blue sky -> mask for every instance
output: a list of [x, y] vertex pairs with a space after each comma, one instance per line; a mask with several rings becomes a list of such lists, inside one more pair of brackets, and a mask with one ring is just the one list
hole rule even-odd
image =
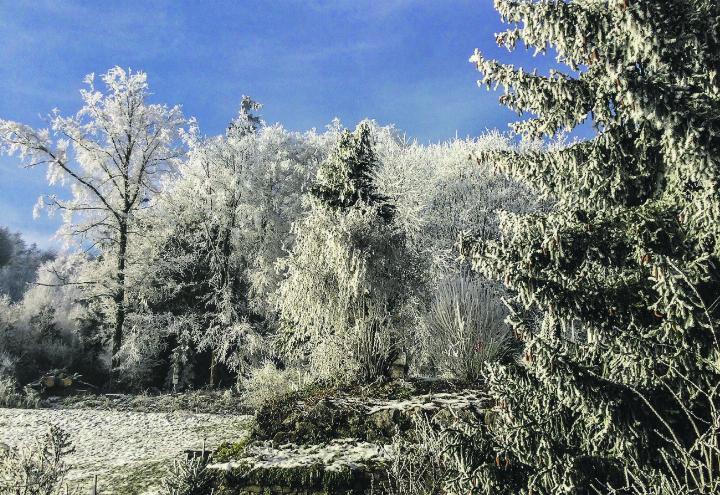
[[[475, 136], [490, 128], [506, 129], [515, 116], [497, 104], [498, 94], [476, 87], [477, 72], [467, 60], [476, 47], [488, 55], [529, 68], [545, 69], [551, 60], [532, 58], [523, 49], [511, 54], [495, 45], [493, 34], [504, 29], [490, 0], [310, 0], [142, 1], [0, 0], [0, 117], [42, 127], [42, 116], [57, 106], [63, 113], [74, 113], [80, 106], [79, 90], [85, 73], [101, 73], [115, 65], [147, 71], [154, 101], [182, 105], [186, 115], [195, 116], [206, 134], [220, 133], [236, 113], [243, 93], [263, 103], [262, 118], [296, 130], [322, 127], [338, 116], [347, 127], [366, 117], [394, 125], [421, 141], [440, 141], [456, 136]], [[43, 170], [19, 169], [17, 161], [3, 156], [0, 160], [0, 224], [22, 232], [28, 240], [49, 247], [58, 219], [32, 219], [32, 208], [38, 195], [47, 191]]]

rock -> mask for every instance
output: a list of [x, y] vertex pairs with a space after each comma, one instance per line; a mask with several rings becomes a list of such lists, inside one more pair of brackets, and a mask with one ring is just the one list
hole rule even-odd
[[369, 417], [371, 423], [374, 427], [382, 432], [389, 433], [392, 435], [392, 432], [395, 428], [396, 421], [398, 414], [398, 410], [394, 409], [383, 409], [371, 414]]
[[407, 375], [408, 368], [407, 363], [407, 354], [401, 351], [391, 365], [389, 373], [391, 379], [395, 380], [404, 379]]

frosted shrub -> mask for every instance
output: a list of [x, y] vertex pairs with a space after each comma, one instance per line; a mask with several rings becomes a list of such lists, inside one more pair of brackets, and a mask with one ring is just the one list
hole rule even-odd
[[421, 415], [415, 418], [415, 428], [407, 435], [396, 435], [393, 439], [390, 450], [394, 453], [389, 464], [387, 484], [383, 488], [382, 493], [393, 495], [432, 495], [438, 493], [443, 493], [442, 488], [448, 473], [442, 454], [446, 447], [445, 439], [440, 430], [432, 425], [431, 421]]
[[18, 392], [16, 380], [12, 376], [0, 375], [0, 407], [15, 407], [20, 402], [22, 397]]
[[[309, 363], [309, 372], [313, 380], [325, 383], [330, 383], [344, 380], [347, 376], [357, 376], [359, 369], [358, 363], [348, 346], [349, 340], [337, 335], [328, 335], [321, 339], [317, 339], [316, 343], [309, 349], [308, 359]], [[340, 369], [343, 373], [338, 373]]]
[[276, 365], [271, 361], [266, 361], [262, 366], [251, 370], [250, 375], [239, 383], [243, 390], [243, 399], [249, 406], [256, 409], [262, 406], [266, 402], [291, 392], [299, 390], [304, 383], [303, 375], [300, 371], [292, 368], [288, 369], [278, 369]]
[[201, 458], [194, 458], [174, 462], [172, 467], [161, 481], [159, 493], [162, 495], [206, 495], [212, 492], [212, 479], [209, 472], [206, 468], [206, 461]]
[[39, 401], [39, 396], [36, 391], [26, 386], [23, 391], [19, 391], [16, 379], [12, 376], [0, 374], [0, 407], [36, 408]]
[[485, 361], [499, 361], [511, 351], [511, 337], [504, 321], [507, 313], [500, 299], [499, 288], [488, 282], [463, 276], [458, 276], [446, 282], [439, 287], [424, 321], [425, 343], [430, 363], [438, 373], [466, 380], [478, 380]]
[[13, 356], [7, 352], [0, 350], [0, 376], [7, 375], [14, 375], [15, 369], [17, 359]]
[[5, 450], [0, 450], [0, 487], [12, 487], [16, 490], [2, 493], [9, 493], [27, 495], [58, 495], [66, 492], [61, 488], [64, 478], [68, 471], [68, 467], [64, 460], [65, 456], [74, 451], [67, 433], [55, 426], [50, 426], [48, 431], [44, 437], [34, 443], [22, 448], [12, 448]]

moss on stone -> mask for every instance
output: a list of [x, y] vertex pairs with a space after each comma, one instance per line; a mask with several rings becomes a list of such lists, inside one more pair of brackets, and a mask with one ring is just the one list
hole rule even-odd
[[[378, 485], [385, 479], [389, 445], [397, 433], [405, 433], [412, 438], [418, 413], [433, 420], [433, 424], [441, 425], [461, 416], [470, 415], [477, 421], [481, 414], [482, 391], [464, 389], [454, 382], [417, 380], [378, 383], [367, 386], [332, 388], [314, 387], [270, 400], [257, 411], [251, 441], [222, 445], [212, 458], [218, 470], [218, 493], [237, 495], [260, 494], [263, 488], [273, 494], [296, 494], [310, 495], [351, 493], [355, 494], [368, 493], [372, 484]], [[354, 448], [359, 457], [337, 456], [339, 452]], [[383, 452], [379, 457], [373, 449]]]
[[247, 437], [237, 442], [224, 442], [217, 448], [213, 454], [213, 462], [227, 462], [241, 457], [244, 453], [247, 446], [250, 441], [250, 437]]
[[[331, 389], [315, 387], [306, 391], [296, 392], [269, 401], [257, 411], [254, 438], [261, 440], [271, 440], [275, 443], [316, 444], [339, 438], [359, 438], [371, 442], [388, 443], [395, 434], [412, 428], [415, 414], [423, 410], [423, 404], [410, 405], [405, 409], [394, 407], [390, 404], [383, 408], [383, 404], [389, 401], [397, 403], [404, 401], [412, 402], [413, 398], [455, 392], [456, 386], [452, 381], [411, 381], [380, 383], [362, 387], [356, 386], [339, 389]], [[372, 404], [380, 405], [374, 410], [368, 406]]]

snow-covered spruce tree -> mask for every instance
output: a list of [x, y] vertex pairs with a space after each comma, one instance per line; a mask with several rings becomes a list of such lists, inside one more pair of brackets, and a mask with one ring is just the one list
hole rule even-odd
[[291, 253], [281, 264], [287, 275], [278, 292], [277, 303], [287, 337], [286, 349], [308, 361], [313, 376], [320, 380], [371, 380], [385, 374], [398, 353], [402, 351], [403, 339], [410, 320], [408, 308], [418, 288], [417, 266], [406, 248], [404, 234], [393, 224], [393, 207], [376, 190], [371, 175], [378, 164], [372, 146], [371, 126], [364, 121], [353, 133], [346, 131], [342, 134], [336, 149], [318, 170], [316, 185], [308, 196], [311, 209], [307, 217], [296, 225], [296, 240]]
[[[718, 309], [720, 274], [720, 6], [715, 0], [626, 0], [542, 1], [496, 0], [495, 6], [513, 28], [498, 36], [498, 44], [513, 48], [519, 40], [542, 52], [550, 46], [573, 72], [542, 76], [486, 59], [477, 51], [471, 60], [483, 74], [480, 84], [505, 86], [501, 101], [511, 109], [535, 115], [516, 125], [516, 130], [532, 137], [547, 137], [591, 119], [596, 133], [593, 138], [547, 153], [493, 153], [479, 158], [494, 160], [501, 169], [524, 180], [558, 203], [552, 213], [504, 216], [500, 242], [474, 243], [469, 239], [463, 248], [483, 274], [501, 280], [516, 293], [512, 325], [524, 343], [522, 361], [516, 366], [491, 366], [488, 373], [490, 393], [497, 401], [490, 428], [497, 454], [497, 466], [492, 462], [459, 481], [482, 489], [510, 493], [579, 493], [619, 491], [625, 493], [717, 493], [720, 465]], [[537, 329], [525, 315], [534, 306], [545, 316]]]

